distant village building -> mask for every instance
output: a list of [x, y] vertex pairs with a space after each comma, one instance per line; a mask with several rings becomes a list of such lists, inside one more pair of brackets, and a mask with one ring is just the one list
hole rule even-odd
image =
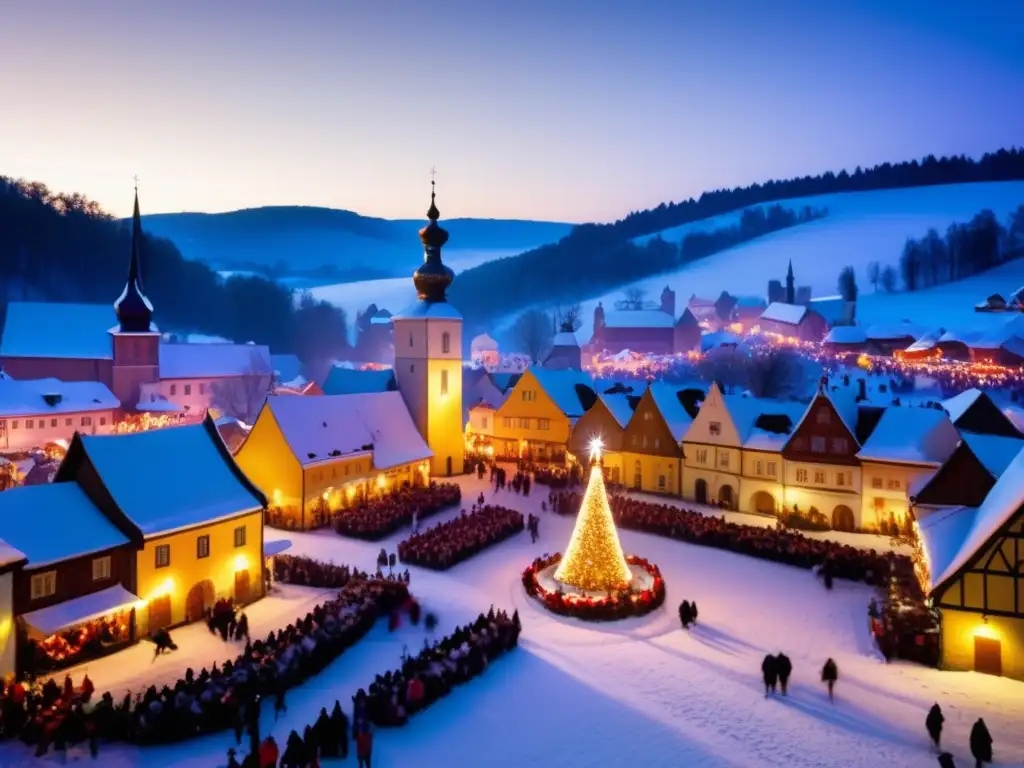
[[543, 367], [550, 370], [582, 370], [581, 353], [579, 345], [573, 332], [564, 329], [554, 336], [552, 349], [543, 362]]
[[354, 350], [355, 358], [361, 361], [385, 364], [391, 365], [395, 356], [393, 338], [392, 315], [387, 309], [379, 309], [375, 304], [371, 304], [362, 312], [357, 312], [356, 323], [356, 342]]
[[34, 380], [18, 380], [3, 378], [0, 382], [0, 451], [15, 452], [39, 448], [51, 442], [69, 441], [76, 431], [86, 434], [107, 434], [113, 429], [119, 414], [121, 404], [105, 385], [99, 382], [87, 381], [64, 382], [53, 378]]
[[771, 303], [759, 319], [759, 325], [762, 332], [773, 333], [783, 337], [792, 338], [809, 342], [820, 342], [828, 332], [828, 324], [821, 315], [803, 305], [784, 303]]
[[837, 353], [864, 353], [867, 348], [867, 335], [864, 329], [855, 325], [848, 326], [834, 326], [825, 337], [822, 343], [824, 349]]
[[796, 304], [805, 306], [811, 302], [812, 292], [809, 286], [796, 287], [795, 280], [791, 259], [788, 266], [785, 284], [777, 280], [770, 280], [768, 286], [768, 304], [777, 303]]
[[[143, 234], [136, 192], [131, 247], [126, 284], [111, 313], [109, 305], [10, 302], [0, 346], [0, 360], [6, 373], [15, 380], [57, 379], [63, 382], [91, 382], [107, 389], [118, 403], [118, 415], [177, 412], [193, 420], [202, 418], [207, 409], [217, 404], [255, 413], [272, 384], [273, 370], [268, 347], [248, 344], [165, 343], [153, 321], [154, 307], [143, 291], [140, 259]], [[69, 440], [81, 423], [68, 425], [65, 415], [54, 429], [64, 429], [61, 439]]]
[[925, 334], [923, 329], [907, 321], [899, 323], [889, 324], [877, 324], [869, 327], [865, 333], [868, 353], [883, 356], [894, 356], [896, 352], [907, 349]]
[[684, 354], [699, 349], [701, 329], [699, 323], [688, 307], [677, 320], [675, 316], [675, 293], [667, 287], [663, 290], [659, 305], [647, 305], [641, 308], [629, 308], [621, 307], [606, 312], [601, 301], [594, 310], [593, 335], [587, 347], [589, 354], [609, 353], [614, 354], [627, 350], [643, 354], [662, 355]]
[[470, 347], [470, 352], [471, 362], [476, 365], [479, 365], [490, 370], [494, 370], [498, 367], [500, 362], [499, 345], [492, 337], [484, 333], [473, 338]]

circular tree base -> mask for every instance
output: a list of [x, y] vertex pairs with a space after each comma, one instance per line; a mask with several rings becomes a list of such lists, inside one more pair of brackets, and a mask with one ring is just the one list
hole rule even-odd
[[538, 559], [523, 572], [523, 585], [528, 595], [536, 599], [547, 609], [554, 613], [591, 621], [609, 621], [645, 615], [659, 608], [665, 600], [665, 583], [657, 566], [641, 558], [630, 555], [625, 558], [633, 575], [629, 588], [611, 593], [582, 590], [558, 581], [553, 577], [563, 557], [559, 553], [545, 559]]

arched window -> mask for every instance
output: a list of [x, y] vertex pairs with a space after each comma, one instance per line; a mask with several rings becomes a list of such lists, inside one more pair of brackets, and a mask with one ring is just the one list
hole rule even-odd
[[447, 355], [450, 351], [450, 335], [447, 331], [442, 334], [442, 353]]

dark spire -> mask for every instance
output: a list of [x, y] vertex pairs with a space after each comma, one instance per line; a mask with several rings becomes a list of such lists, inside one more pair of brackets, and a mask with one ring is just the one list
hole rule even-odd
[[454, 278], [454, 272], [442, 263], [441, 250], [449, 238], [449, 233], [438, 224], [440, 213], [436, 205], [436, 190], [432, 179], [431, 203], [427, 213], [429, 223], [418, 232], [425, 251], [424, 263], [414, 272], [413, 279], [420, 300], [430, 302], [446, 302], [446, 290]]
[[791, 258], [790, 258], [786, 280], [786, 303], [791, 304], [795, 304], [795, 282]]
[[153, 306], [143, 292], [140, 265], [140, 252], [143, 237], [137, 187], [136, 185], [133, 216], [132, 237], [128, 274], [125, 287], [114, 305], [121, 332], [136, 333], [151, 331], [151, 325]]

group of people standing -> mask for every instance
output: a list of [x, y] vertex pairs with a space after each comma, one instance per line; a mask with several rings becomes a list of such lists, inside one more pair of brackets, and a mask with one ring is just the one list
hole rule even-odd
[[691, 624], [697, 624], [698, 610], [696, 601], [683, 600], [678, 609], [680, 621], [683, 628], [688, 630]]
[[[769, 654], [764, 657], [761, 667], [766, 698], [780, 690], [783, 696], [788, 695], [788, 684], [794, 667], [789, 657], [781, 652], [775, 655]], [[838, 679], [838, 668], [836, 663], [832, 658], [828, 658], [824, 664], [821, 673], [821, 681], [826, 684], [830, 702], [834, 702], [834, 686]]]
[[[969, 737], [969, 744], [972, 756], [976, 762], [976, 768], [981, 768], [984, 764], [993, 762], [993, 739], [983, 719], [979, 717], [973, 725]], [[945, 719], [939, 704], [935, 703], [930, 709], [926, 717], [925, 724], [929, 735], [936, 749], [940, 750], [938, 760], [941, 768], [956, 768], [953, 757], [949, 752], [941, 751], [941, 738]]]

